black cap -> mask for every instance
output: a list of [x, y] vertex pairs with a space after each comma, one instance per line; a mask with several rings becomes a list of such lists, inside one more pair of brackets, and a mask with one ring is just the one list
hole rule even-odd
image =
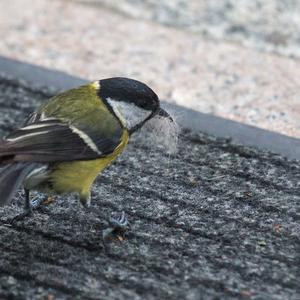
[[108, 98], [119, 101], [122, 101], [135, 104], [137, 106], [150, 111], [154, 111], [158, 110], [159, 106], [159, 101], [158, 97], [153, 90], [143, 83], [139, 81], [127, 78], [121, 77], [116, 77], [100, 80], [99, 82], [100, 84], [99, 95], [104, 101]]

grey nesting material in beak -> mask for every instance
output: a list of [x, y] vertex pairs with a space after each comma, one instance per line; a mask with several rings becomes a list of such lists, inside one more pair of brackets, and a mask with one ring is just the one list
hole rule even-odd
[[159, 108], [157, 115], [161, 117], [163, 117], [167, 118], [171, 121], [174, 122], [173, 118], [169, 115], [169, 113], [162, 108]]

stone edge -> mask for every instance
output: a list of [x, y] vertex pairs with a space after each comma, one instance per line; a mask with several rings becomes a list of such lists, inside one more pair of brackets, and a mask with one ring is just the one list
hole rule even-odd
[[[295, 159], [300, 160], [300, 139], [287, 136], [274, 132], [237, 122], [200, 112], [163, 101], [162, 106], [171, 111], [176, 116], [180, 127], [189, 129], [195, 132], [204, 132], [218, 137], [227, 138], [231, 138], [233, 142], [277, 153], [290, 159]], [[61, 72], [7, 58], [0, 56], [0, 72], [8, 76], [18, 79], [22, 79], [36, 86], [41, 86], [52, 87], [59, 90], [63, 90], [78, 86], [87, 82], [86, 80]]]

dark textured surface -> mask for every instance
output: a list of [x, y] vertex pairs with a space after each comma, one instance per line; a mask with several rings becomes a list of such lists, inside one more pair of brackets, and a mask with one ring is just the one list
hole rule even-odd
[[[184, 133], [179, 140], [179, 153], [170, 157], [163, 154], [161, 150], [142, 146], [138, 139], [133, 142], [115, 164], [105, 171], [94, 186], [92, 206], [88, 212], [81, 210], [75, 197], [58, 197], [56, 202], [41, 208], [32, 218], [9, 227], [4, 224], [6, 220], [21, 211], [22, 195], [16, 198], [12, 204], [0, 209], [0, 298], [33, 299], [165, 299], [215, 299], [224, 298], [277, 299], [299, 299], [300, 293], [299, 272], [300, 256], [300, 203], [300, 163], [286, 160], [280, 156], [232, 144], [228, 141], [201, 134]], [[27, 87], [21, 83], [1, 78], [0, 83], [0, 136], [5, 135], [43, 100], [49, 97], [50, 92]], [[114, 211], [126, 210], [134, 228], [123, 243], [113, 242], [110, 255], [105, 253], [101, 241], [100, 231], [104, 224], [103, 220]]]

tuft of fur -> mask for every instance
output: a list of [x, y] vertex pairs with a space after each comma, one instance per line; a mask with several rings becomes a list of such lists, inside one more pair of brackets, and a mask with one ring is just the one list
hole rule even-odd
[[161, 148], [169, 154], [173, 154], [177, 152], [178, 141], [178, 137], [180, 132], [180, 129], [174, 118], [174, 116], [170, 115], [174, 121], [172, 121], [168, 118], [157, 115], [151, 119], [146, 123], [142, 129], [142, 133], [143, 139], [148, 145], [154, 145]]

